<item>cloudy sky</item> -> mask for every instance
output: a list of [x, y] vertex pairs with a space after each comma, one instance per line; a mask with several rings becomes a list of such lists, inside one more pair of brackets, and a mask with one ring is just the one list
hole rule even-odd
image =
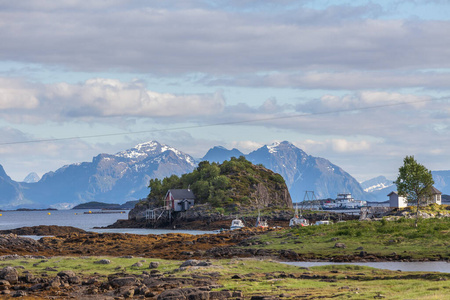
[[380, 175], [394, 179], [405, 155], [413, 155], [430, 170], [450, 170], [450, 3], [446, 0], [351, 1], [299, 0], [180, 1], [108, 0], [87, 1], [75, 0], [0, 0], [0, 163], [14, 180], [21, 181], [32, 170], [40, 175], [71, 163], [89, 161], [99, 153], [115, 153], [145, 141], [154, 140], [170, 145], [196, 157], [202, 157], [210, 147], [220, 145], [230, 149], [235, 147], [246, 153], [271, 142], [288, 140], [311, 155], [327, 158], [361, 181]]

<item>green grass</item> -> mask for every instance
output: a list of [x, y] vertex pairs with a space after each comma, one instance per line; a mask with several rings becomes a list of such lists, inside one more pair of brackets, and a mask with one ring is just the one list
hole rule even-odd
[[[87, 275], [95, 274], [104, 275], [121, 272], [126, 272], [132, 274], [142, 274], [142, 271], [147, 270], [151, 261], [161, 262], [158, 269], [162, 272], [171, 271], [179, 266], [179, 262], [166, 260], [142, 258], [135, 257], [131, 258], [113, 257], [54, 257], [46, 259], [21, 259], [4, 261], [0, 263], [0, 268], [7, 266], [17, 267], [18, 266], [23, 266], [27, 270], [32, 272], [33, 274], [38, 275], [45, 273], [49, 275], [53, 275], [63, 270], [71, 270], [78, 274]], [[102, 259], [108, 259], [112, 262], [109, 264], [97, 264]], [[133, 267], [132, 265], [138, 262], [143, 263], [142, 267]], [[55, 269], [55, 271], [51, 271], [50, 269]]]
[[[276, 295], [284, 294], [286, 299], [302, 298], [309, 299], [317, 298], [356, 299], [372, 299], [379, 294], [384, 295], [388, 299], [446, 299], [450, 292], [450, 274], [437, 273], [407, 272], [380, 270], [368, 267], [349, 265], [334, 265], [304, 268], [284, 264], [271, 260], [244, 258], [240, 258], [221, 260], [211, 260], [212, 266], [201, 268], [189, 268], [183, 271], [178, 270], [182, 262], [157, 259], [146, 259], [141, 268], [131, 267], [135, 263], [145, 259], [142, 258], [96, 257], [54, 257], [47, 260], [35, 259], [23, 259], [4, 261], [0, 264], [1, 268], [5, 266], [25, 266], [23, 270], [19, 268], [19, 273], [27, 270], [38, 276], [45, 273], [49, 276], [54, 276], [58, 272], [64, 270], [72, 270], [83, 276], [89, 276], [96, 275], [106, 281], [106, 275], [122, 272], [140, 274], [148, 269], [148, 265], [152, 260], [160, 263], [158, 270], [166, 276], [186, 277], [192, 275], [207, 276], [208, 273], [219, 273], [218, 284], [222, 286], [216, 290], [226, 289], [243, 291], [245, 300], [254, 295]], [[103, 265], [95, 263], [101, 259], [111, 259], [111, 264]], [[59, 271], [47, 271], [48, 267], [57, 269]], [[241, 279], [233, 279], [233, 275], [240, 275]]]
[[[413, 227], [414, 220], [402, 218], [394, 221], [388, 221], [384, 219], [380, 221], [350, 221], [329, 225], [311, 226], [272, 232], [259, 236], [260, 245], [249, 247], [256, 247], [279, 250], [288, 249], [304, 255], [313, 254], [317, 257], [328, 257], [359, 254], [361, 250], [356, 249], [361, 247], [368, 253], [382, 256], [399, 255], [404, 258], [416, 259], [427, 258], [443, 260], [450, 259], [450, 218], [420, 220], [418, 228]], [[345, 249], [333, 247], [338, 242], [343, 243], [347, 246]]]

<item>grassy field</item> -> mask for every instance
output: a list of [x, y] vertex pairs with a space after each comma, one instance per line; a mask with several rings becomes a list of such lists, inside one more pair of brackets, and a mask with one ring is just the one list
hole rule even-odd
[[[310, 256], [326, 259], [346, 255], [359, 255], [361, 251], [383, 257], [396, 256], [402, 259], [417, 259], [450, 260], [450, 218], [443, 218], [421, 219], [418, 228], [413, 227], [414, 220], [403, 218], [396, 220], [389, 221], [385, 219], [378, 221], [350, 221], [327, 225], [302, 227], [280, 231], [273, 231], [255, 238], [249, 247], [255, 247], [280, 250], [285, 249], [292, 250], [306, 257]], [[343, 243], [345, 248], [335, 248], [336, 243]]]
[[[220, 273], [217, 283], [221, 285], [218, 289], [239, 290], [243, 292], [246, 300], [253, 295], [282, 295], [286, 300], [300, 297], [305, 299], [320, 298], [349, 299], [373, 299], [379, 297], [385, 297], [389, 299], [447, 299], [450, 292], [450, 274], [436, 273], [405, 272], [381, 270], [366, 267], [346, 265], [304, 268], [282, 264], [272, 260], [238, 258], [223, 260], [211, 260], [212, 266], [198, 268], [194, 267], [179, 271], [180, 261], [151, 259], [145, 258], [91, 257], [54, 257], [47, 259], [24, 259], [5, 261], [1, 263], [0, 267], [9, 266], [18, 266], [19, 272], [29, 271], [38, 276], [55, 276], [57, 272], [64, 270], [72, 270], [83, 276], [93, 276], [106, 279], [107, 275], [120, 272], [137, 275], [149, 270], [148, 266], [151, 261], [156, 261], [160, 263], [158, 270], [166, 276], [187, 277], [196, 275], [207, 276], [212, 273]], [[109, 259], [111, 264], [101, 264], [95, 263], [102, 259]], [[137, 262], [143, 263], [142, 267], [132, 267]]]

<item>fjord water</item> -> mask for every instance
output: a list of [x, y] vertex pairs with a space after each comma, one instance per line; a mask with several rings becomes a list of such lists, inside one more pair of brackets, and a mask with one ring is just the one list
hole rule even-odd
[[[208, 231], [169, 230], [151, 229], [116, 228], [101, 228], [112, 224], [119, 219], [128, 219], [128, 211], [123, 211], [124, 213], [115, 212], [111, 213], [98, 213], [102, 211], [93, 209], [91, 210], [60, 210], [38, 211], [5, 211], [1, 212], [0, 221], [0, 230], [3, 230], [44, 225], [70, 226], [82, 229], [88, 231], [101, 233], [108, 232], [124, 233], [143, 234], [162, 234], [180, 232], [192, 234], [212, 233]], [[93, 213], [88, 213], [90, 211]]]
[[112, 224], [119, 219], [127, 219], [128, 212], [123, 213], [101, 214], [95, 214], [98, 210], [90, 210], [95, 213], [93, 214], [84, 214], [84, 212], [89, 212], [89, 210], [50, 210], [48, 211], [7, 211], [1, 212], [2, 216], [0, 216], [0, 230], [12, 229], [17, 228], [44, 225], [73, 226], [85, 230], [89, 230], [95, 227], [102, 227]]
[[345, 263], [323, 262], [284, 262], [287, 264], [302, 267], [309, 267], [329, 265], [356, 265], [370, 267], [395, 271], [405, 271], [433, 272], [439, 272], [450, 273], [450, 263], [443, 261], [437, 261], [415, 262], [391, 262], [365, 262]]

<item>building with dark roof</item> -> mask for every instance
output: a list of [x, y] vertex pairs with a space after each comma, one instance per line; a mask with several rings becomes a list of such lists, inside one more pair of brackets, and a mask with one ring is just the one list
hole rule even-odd
[[441, 199], [442, 193], [440, 191], [433, 186], [432, 189], [432, 193], [430, 197], [427, 202], [427, 204], [437, 204], [441, 205], [442, 203], [442, 197]]
[[195, 204], [195, 196], [193, 192], [189, 189], [171, 189], [167, 191], [165, 198], [165, 205], [167, 210], [176, 211], [176, 212], [181, 211], [186, 211]]

